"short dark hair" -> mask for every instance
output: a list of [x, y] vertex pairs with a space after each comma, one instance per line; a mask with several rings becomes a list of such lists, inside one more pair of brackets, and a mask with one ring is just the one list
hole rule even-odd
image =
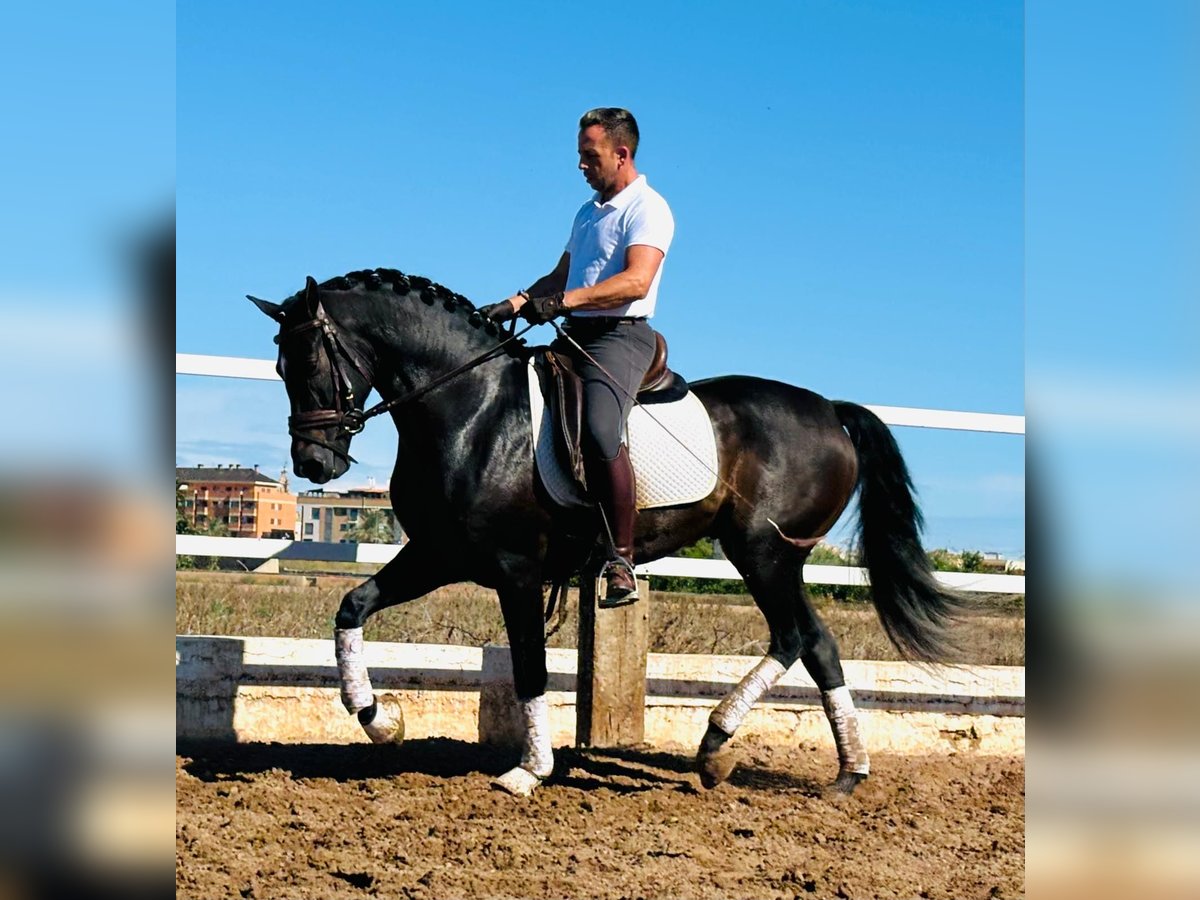
[[636, 157], [639, 138], [639, 131], [637, 123], [632, 113], [625, 109], [604, 107], [590, 110], [581, 117], [579, 127], [581, 131], [599, 124], [616, 147], [622, 145], [629, 147], [631, 158]]

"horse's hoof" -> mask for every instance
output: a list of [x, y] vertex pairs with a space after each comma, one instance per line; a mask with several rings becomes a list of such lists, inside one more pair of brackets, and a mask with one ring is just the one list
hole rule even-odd
[[540, 784], [542, 779], [522, 767], [516, 767], [491, 782], [492, 786], [516, 796], [527, 797], [531, 795], [536, 787]]
[[397, 699], [389, 694], [379, 698], [369, 707], [359, 712], [358, 717], [361, 725], [372, 742], [377, 744], [392, 743], [401, 744], [405, 735], [405, 725], [402, 707]]
[[713, 753], [699, 754], [696, 760], [696, 765], [702, 786], [707, 789], [711, 789], [728, 779], [736, 767], [737, 763], [736, 755], [729, 749], [722, 749]]
[[831, 795], [851, 795], [859, 784], [867, 779], [867, 774], [842, 771], [831, 785], [825, 789], [826, 794]]

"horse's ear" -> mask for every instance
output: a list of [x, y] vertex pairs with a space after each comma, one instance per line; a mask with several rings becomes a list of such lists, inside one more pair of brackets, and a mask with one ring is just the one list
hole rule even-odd
[[246, 295], [247, 299], [254, 303], [262, 312], [278, 322], [283, 322], [284, 317], [282, 305], [258, 298], [251, 295]]
[[310, 317], [315, 319], [319, 303], [319, 291], [318, 284], [310, 274], [306, 279], [305, 296], [305, 302]]

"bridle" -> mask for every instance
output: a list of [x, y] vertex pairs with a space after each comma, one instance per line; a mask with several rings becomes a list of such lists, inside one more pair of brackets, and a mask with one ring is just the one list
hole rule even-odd
[[[342, 365], [343, 360], [348, 361], [370, 386], [373, 381], [368, 365], [354, 349], [341, 338], [335, 324], [327, 315], [318, 300], [313, 318], [281, 330], [274, 340], [278, 345], [285, 338], [314, 329], [321, 329], [324, 349], [329, 360], [333, 384], [334, 408], [308, 411], [290, 415], [288, 419], [289, 436], [322, 447], [353, 464], [358, 462], [349, 453], [326, 441], [313, 432], [335, 427], [339, 429], [335, 439], [360, 434], [368, 420], [426, 394], [472, 368], [507, 351], [508, 345], [517, 340], [534, 325], [529, 324], [518, 333], [515, 319], [502, 342], [420, 388], [400, 397], [378, 403], [367, 410], [356, 408], [352, 384]], [[484, 323], [481, 315], [474, 311], [469, 321], [477, 327]]]

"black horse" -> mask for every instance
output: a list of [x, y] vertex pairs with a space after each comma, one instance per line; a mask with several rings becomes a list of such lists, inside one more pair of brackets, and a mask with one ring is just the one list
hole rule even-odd
[[[364, 400], [373, 387], [382, 397], [398, 431], [397, 459], [390, 486], [394, 510], [410, 540], [392, 561], [345, 597], [336, 616], [335, 637], [344, 703], [377, 742], [402, 735], [402, 712], [375, 700], [362, 655], [362, 625], [374, 613], [452, 583], [470, 581], [497, 591], [511, 648], [514, 682], [527, 727], [521, 763], [497, 782], [515, 793], [527, 793], [553, 769], [544, 692], [546, 684], [543, 585], [580, 566], [596, 534], [592, 515], [559, 509], [547, 498], [534, 466], [527, 385], [528, 347], [482, 320], [468, 300], [425, 278], [379, 269], [352, 273], [318, 284], [310, 277], [302, 291], [280, 304], [249, 298], [280, 324], [278, 367], [291, 402], [292, 457], [296, 474], [319, 485], [343, 474], [351, 464], [350, 439], [364, 425]], [[726, 745], [751, 707], [798, 658], [821, 690], [841, 764], [833, 788], [849, 793], [868, 774], [868, 762], [835, 642], [806, 598], [802, 569], [812, 545], [833, 526], [858, 488], [860, 545], [880, 620], [894, 644], [909, 659], [941, 662], [953, 649], [947, 630], [961, 601], [938, 586], [919, 541], [921, 519], [905, 464], [887, 427], [869, 410], [777, 381], [729, 375], [691, 385], [712, 419], [718, 447], [720, 483], [708, 497], [694, 504], [645, 510], [637, 518], [636, 563], [662, 557], [705, 536], [717, 538], [770, 625], [770, 652], [714, 711], [697, 753], [701, 780], [710, 787], [729, 776], [734, 764]]]

